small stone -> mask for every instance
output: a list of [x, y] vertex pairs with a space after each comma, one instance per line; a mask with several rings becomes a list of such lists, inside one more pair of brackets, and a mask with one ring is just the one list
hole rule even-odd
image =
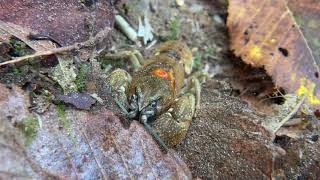
[[176, 0], [176, 4], [179, 6], [183, 6], [184, 4], [184, 0]]

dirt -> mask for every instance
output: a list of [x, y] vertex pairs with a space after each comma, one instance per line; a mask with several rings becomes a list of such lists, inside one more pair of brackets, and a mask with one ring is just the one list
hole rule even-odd
[[249, 104], [243, 101], [239, 98], [230, 96], [232, 90], [229, 84], [225, 82], [212, 80], [203, 85], [201, 107], [196, 116], [193, 120], [185, 140], [178, 145], [176, 149], [191, 170], [193, 177], [205, 179], [234, 179], [235, 176], [238, 179], [270, 179], [274, 178], [279, 179], [297, 179], [301, 178], [312, 179], [319, 179], [319, 165], [320, 155], [318, 150], [320, 143], [318, 139], [319, 129], [320, 125], [314, 124], [309, 124], [307, 129], [303, 130], [302, 134], [296, 139], [285, 136], [275, 136], [260, 125], [270, 115], [258, 112], [252, 109]]
[[[185, 6], [178, 8], [174, 1], [170, 0], [146, 0], [140, 1], [134, 0], [132, 1], [123, 1], [118, 6], [120, 10], [133, 26], [136, 30], [138, 27], [138, 21], [139, 17], [147, 16], [153, 29], [154, 34], [157, 38], [159, 43], [172, 38], [172, 31], [177, 31], [175, 38], [184, 42], [192, 49], [194, 54], [201, 55], [201, 61], [203, 65], [210, 64], [212, 74], [213, 73], [217, 73], [214, 69], [221, 70], [220, 66], [226, 65], [229, 60], [225, 58], [228, 47], [227, 32], [224, 23], [226, 19], [226, 4], [223, 0], [218, 2], [189, 0], [185, 1]], [[123, 36], [119, 37], [117, 33], [113, 35], [114, 46], [122, 46], [126, 44], [130, 44], [130, 41], [124, 42]], [[144, 47], [140, 49], [147, 55], [149, 54], [150, 50], [146, 50]], [[174, 30], [172, 28], [172, 23], [176, 24]]]
[[177, 147], [177, 151], [187, 163], [192, 170], [194, 177], [219, 179], [236, 177], [242, 179], [249, 177], [253, 179], [268, 179], [272, 177], [273, 167], [273, 159], [281, 153], [281, 149], [272, 144], [272, 135], [259, 125], [265, 118], [263, 114], [256, 112], [249, 107], [248, 104], [235, 97], [230, 96], [231, 89], [228, 84], [215, 81], [210, 81], [205, 84], [203, 88], [203, 97], [201, 103], [201, 107], [191, 125], [185, 140]]

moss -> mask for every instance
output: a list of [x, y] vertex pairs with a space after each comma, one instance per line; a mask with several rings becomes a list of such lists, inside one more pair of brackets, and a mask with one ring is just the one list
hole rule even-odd
[[85, 90], [85, 81], [88, 69], [88, 66], [85, 64], [81, 64], [78, 75], [77, 76], [76, 81], [75, 81], [78, 91], [81, 92]]
[[193, 69], [195, 70], [199, 70], [202, 68], [202, 64], [201, 61], [202, 57], [200, 53], [200, 51], [199, 53], [198, 51], [194, 53], [193, 56]]
[[210, 57], [211, 56], [213, 56], [217, 54], [217, 48], [214, 48], [213, 47], [205, 49], [204, 58], [206, 59]]
[[57, 106], [58, 115], [59, 119], [59, 123], [61, 124], [63, 128], [67, 130], [69, 133], [71, 130], [71, 126], [69, 121], [66, 117], [65, 112], [65, 105], [62, 103], [58, 103]]
[[164, 33], [165, 34], [161, 34], [158, 36], [158, 40], [161, 42], [164, 42], [170, 40], [177, 40], [178, 38], [179, 23], [176, 17], [174, 17], [170, 20], [169, 31]]
[[10, 44], [12, 47], [12, 48], [9, 53], [11, 56], [18, 57], [27, 55], [31, 53], [30, 48], [28, 48], [27, 44], [20, 40], [15, 38], [11, 38], [10, 40]]
[[175, 40], [177, 39], [178, 33], [178, 22], [176, 17], [175, 17], [171, 20], [170, 27], [170, 39]]
[[14, 75], [19, 76], [23, 75], [23, 74], [22, 70], [15, 65], [12, 65], [12, 70]]
[[76, 140], [74, 136], [72, 136], [71, 124], [69, 120], [66, 118], [65, 109], [65, 104], [64, 104], [61, 102], [57, 104], [57, 108], [59, 120], [59, 122], [63, 128], [67, 131], [67, 134], [70, 138], [72, 142], [73, 147], [75, 148], [76, 146]]
[[27, 146], [30, 145], [36, 136], [37, 132], [37, 130], [39, 127], [38, 119], [36, 117], [32, 116], [31, 116], [24, 119], [19, 123], [17, 124], [17, 128], [21, 130], [26, 139], [25, 141], [25, 145]]
[[202, 59], [207, 59], [211, 57], [216, 55], [217, 53], [217, 48], [208, 48], [203, 52], [203, 56], [201, 53], [202, 52], [197, 51], [193, 53], [193, 69], [195, 70], [199, 70], [203, 68]]

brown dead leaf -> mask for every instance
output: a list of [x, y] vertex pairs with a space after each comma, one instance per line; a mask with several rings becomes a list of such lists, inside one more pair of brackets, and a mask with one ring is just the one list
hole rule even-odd
[[280, 0], [276, 1], [270, 0], [230, 0], [228, 12], [229, 12], [227, 26], [228, 26], [231, 39], [231, 48], [237, 56], [239, 56], [247, 63], [256, 67], [260, 67], [264, 66], [268, 74], [272, 76], [277, 86], [285, 88], [290, 93], [295, 93], [300, 96], [306, 94], [309, 102], [315, 108], [320, 108], [320, 86], [319, 81], [320, 43], [320, 15], [319, 11], [320, 5], [320, 1], [308, 0], [301, 1], [291, 0]]
[[0, 113], [1, 117], [6, 118], [12, 122], [14, 123], [16, 122], [20, 122], [29, 113], [28, 110], [29, 101], [28, 96], [23, 95], [23, 91], [17, 87], [16, 86], [10, 87], [6, 87], [5, 85], [1, 84], [0, 85]]
[[53, 105], [44, 115], [38, 116], [38, 122], [40, 127], [36, 130], [36, 134], [29, 145], [25, 147], [23, 142], [24, 138], [20, 130], [13, 127], [9, 120], [20, 118], [24, 119], [30, 116], [27, 108], [29, 103], [28, 97], [23, 95], [22, 91], [15, 87], [9, 89], [1, 84], [0, 89], [1, 94], [0, 99], [0, 117], [0, 178], [7, 178], [47, 179], [51, 177], [66, 179], [145, 179], [149, 178], [154, 179], [190, 179], [191, 175], [184, 162], [172, 151], [166, 154], [161, 151], [158, 145], [138, 121], [133, 121], [129, 129], [125, 129], [119, 119], [113, 115], [111, 111], [105, 110], [95, 114], [93, 113], [75, 110], [68, 110], [64, 113], [63, 109], [57, 110]]
[[113, 22], [112, 7], [109, 1], [88, 1], [68, 0], [64, 1], [54, 0], [45, 1], [39, 0], [24, 1], [20, 0], [13, 0], [11, 1], [0, 1], [0, 20], [8, 23], [9, 22], [23, 27], [31, 29], [45, 35], [49, 35], [63, 45], [69, 45], [87, 40], [91, 32], [94, 35], [106, 27], [113, 27]]
[[20, 140], [22, 139], [18, 134], [17, 129], [14, 128], [4, 116], [0, 116], [0, 157], [1, 161], [0, 166], [0, 179], [30, 179], [39, 178], [39, 176], [32, 168], [30, 164], [23, 151], [23, 142]]
[[51, 174], [43, 170], [28, 157], [24, 149], [24, 138], [21, 133], [18, 129], [13, 127], [13, 123], [18, 123], [29, 117], [30, 115], [28, 111], [29, 98], [23, 94], [21, 90], [16, 87], [12, 87], [8, 88], [1, 84], [0, 85], [0, 93], [1, 91], [0, 100], [0, 162], [0, 179], [55, 179], [59, 177]]
[[65, 102], [63, 103], [68, 103], [74, 105], [76, 108], [85, 110], [89, 110], [90, 108], [96, 101], [90, 94], [86, 93], [73, 92], [66, 95], [60, 95], [56, 98], [59, 100]]
[[32, 144], [28, 147], [27, 151], [42, 168], [54, 174], [58, 174], [70, 179], [78, 178], [79, 179], [135, 179], [139, 178], [144, 179], [148, 178], [155, 179], [185, 179], [190, 176], [188, 168], [176, 155], [162, 153], [158, 146], [138, 121], [133, 121], [129, 129], [125, 129], [118, 118], [113, 115], [111, 111], [105, 110], [96, 114], [74, 110], [70, 110], [66, 111], [65, 121], [70, 125], [64, 126], [61, 123], [61, 114], [57, 113], [54, 107], [51, 107], [49, 111], [43, 116], [41, 116], [42, 126]]
[[44, 41], [30, 40], [28, 37], [30, 33], [36, 33], [36, 32], [31, 30], [31, 29], [21, 27], [12, 23], [7, 23], [3, 21], [0, 20], [0, 42], [9, 42], [10, 40], [10, 38], [14, 37], [24, 42], [35, 51], [42, 51], [47, 50], [51, 48], [55, 48], [55, 46], [52, 42], [48, 41]]

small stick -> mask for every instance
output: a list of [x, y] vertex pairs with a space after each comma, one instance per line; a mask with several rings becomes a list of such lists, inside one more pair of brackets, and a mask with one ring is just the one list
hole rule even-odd
[[294, 108], [280, 123], [273, 132], [276, 133], [283, 125], [284, 124], [296, 114], [304, 102], [307, 96], [308, 95], [304, 95], [302, 98]]
[[83, 48], [86, 48], [94, 46], [98, 41], [102, 41], [107, 36], [111, 29], [111, 28], [108, 27], [101, 31], [95, 36], [86, 41], [80, 43], [76, 43], [72, 45], [63, 47], [50, 49], [45, 51], [40, 51], [33, 54], [20, 57], [16, 58], [12, 60], [7, 61], [0, 63], [0, 67], [8, 64], [12, 64], [16, 63], [33, 58], [38, 57], [45, 56], [67, 52], [75, 50], [79, 50]]
[[116, 15], [115, 18], [115, 22], [119, 27], [122, 32], [132, 41], [135, 42], [137, 39], [137, 35], [138, 37], [137, 33], [123, 17], [119, 15]]

